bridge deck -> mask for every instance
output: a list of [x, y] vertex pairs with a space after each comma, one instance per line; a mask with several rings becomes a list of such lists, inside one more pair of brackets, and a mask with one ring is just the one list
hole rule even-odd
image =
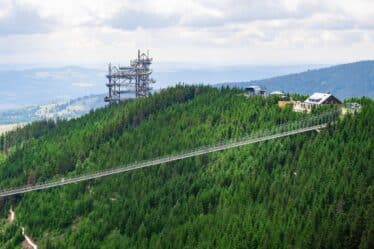
[[122, 173], [129, 171], [148, 167], [179, 160], [228, 149], [278, 138], [289, 136], [323, 128], [327, 125], [328, 121], [331, 121], [330, 118], [319, 118], [310, 119], [316, 124], [311, 126], [301, 127], [307, 125], [310, 120], [308, 122], [302, 121], [297, 124], [295, 129], [291, 129], [296, 125], [289, 124], [286, 126], [276, 128], [272, 130], [273, 134], [266, 135], [266, 134], [253, 136], [230, 142], [218, 144], [212, 146], [195, 149], [195, 150], [178, 154], [177, 155], [167, 156], [147, 161], [125, 165], [93, 173], [89, 173], [79, 176], [61, 179], [45, 183], [42, 183], [31, 186], [26, 186], [8, 190], [0, 191], [0, 197], [4, 197], [40, 190], [66, 185], [89, 180]]

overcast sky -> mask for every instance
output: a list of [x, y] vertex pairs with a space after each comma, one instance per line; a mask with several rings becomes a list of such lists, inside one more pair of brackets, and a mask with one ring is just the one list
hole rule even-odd
[[190, 64], [194, 63], [220, 65], [247, 64], [292, 64], [305, 63], [330, 64], [367, 59], [374, 59], [374, 0], [188, 0], [60, 0], [0, 0], [0, 64], [47, 66], [76, 65], [86, 66], [101, 65], [110, 61], [127, 63], [129, 59], [135, 56], [137, 48], [148, 49], [158, 62], [165, 63], [172, 62]]

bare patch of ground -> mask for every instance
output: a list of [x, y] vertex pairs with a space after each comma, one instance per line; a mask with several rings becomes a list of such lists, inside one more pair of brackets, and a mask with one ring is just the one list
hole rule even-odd
[[15, 130], [16, 128], [20, 128], [24, 126], [24, 124], [8, 124], [4, 125], [0, 124], [0, 135], [1, 135], [9, 131]]

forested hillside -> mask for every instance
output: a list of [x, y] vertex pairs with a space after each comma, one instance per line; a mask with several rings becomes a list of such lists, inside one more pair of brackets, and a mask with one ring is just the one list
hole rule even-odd
[[[21, 248], [20, 224], [35, 239], [40, 248], [360, 248], [374, 248], [374, 187], [373, 183], [374, 147], [374, 103], [369, 98], [357, 99], [364, 107], [359, 114], [342, 118], [339, 123], [322, 131], [298, 135], [189, 159], [92, 181], [0, 200], [0, 248]], [[143, 99], [133, 100], [94, 111], [76, 120], [35, 123], [8, 135], [9, 153], [0, 163], [0, 189], [81, 173], [174, 153], [223, 140], [240, 136], [281, 123], [300, 118], [306, 114], [294, 113], [290, 108], [278, 109], [276, 97], [246, 97], [237, 89], [216, 89], [208, 87], [177, 86]], [[17, 212], [16, 222], [10, 226], [5, 220], [10, 206]], [[1, 137], [1, 147], [5, 143]]]

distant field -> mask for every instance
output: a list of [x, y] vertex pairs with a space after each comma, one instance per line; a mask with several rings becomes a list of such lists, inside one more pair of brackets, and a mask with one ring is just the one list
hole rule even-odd
[[24, 125], [22, 124], [8, 124], [6, 125], [0, 125], [0, 135], [1, 135], [6, 132], [9, 131], [16, 129], [17, 127], [21, 127]]

